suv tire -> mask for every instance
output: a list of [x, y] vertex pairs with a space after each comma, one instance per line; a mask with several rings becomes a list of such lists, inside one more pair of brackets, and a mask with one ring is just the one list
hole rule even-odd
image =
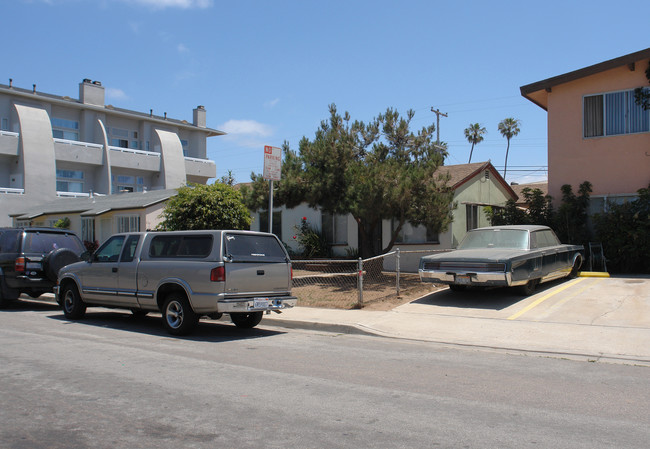
[[56, 282], [60, 269], [67, 265], [80, 261], [80, 258], [71, 250], [67, 248], [59, 248], [52, 251], [45, 256], [42, 262], [44, 271], [47, 277], [51, 281]]

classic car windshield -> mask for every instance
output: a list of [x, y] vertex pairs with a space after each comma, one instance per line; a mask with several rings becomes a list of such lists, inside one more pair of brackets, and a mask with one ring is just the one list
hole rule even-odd
[[510, 229], [480, 229], [467, 233], [457, 249], [477, 249], [490, 248], [513, 249], [528, 249], [528, 232], [524, 230]]

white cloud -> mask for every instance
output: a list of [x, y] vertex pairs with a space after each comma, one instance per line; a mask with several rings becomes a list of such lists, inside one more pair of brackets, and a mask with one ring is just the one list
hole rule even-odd
[[176, 46], [178, 52], [181, 53], [185, 53], [189, 52], [189, 50], [184, 44], [180, 43]]
[[128, 0], [129, 3], [133, 3], [151, 7], [155, 9], [177, 8], [184, 9], [204, 9], [212, 7], [213, 3], [213, 0]]
[[273, 134], [273, 130], [269, 125], [263, 124], [253, 120], [229, 120], [221, 125], [219, 128], [235, 138], [256, 137], [268, 137]]
[[123, 100], [128, 99], [128, 95], [126, 95], [126, 93], [120, 89], [116, 88], [106, 88], [106, 95], [107, 97], [112, 99]]
[[280, 100], [279, 98], [275, 98], [275, 99], [265, 102], [264, 105], [265, 108], [272, 108], [278, 104]]

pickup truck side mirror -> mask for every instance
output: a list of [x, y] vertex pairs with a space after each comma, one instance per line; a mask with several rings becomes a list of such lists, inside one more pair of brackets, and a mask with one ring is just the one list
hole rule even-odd
[[80, 260], [87, 262], [89, 262], [92, 256], [92, 253], [88, 251], [84, 251], [80, 256]]

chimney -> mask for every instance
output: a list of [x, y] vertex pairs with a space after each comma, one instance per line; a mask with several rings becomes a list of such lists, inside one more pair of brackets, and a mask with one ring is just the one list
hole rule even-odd
[[202, 128], [206, 128], [206, 111], [204, 107], [205, 106], [200, 105], [198, 106], [193, 111], [193, 124], [198, 127]]
[[105, 92], [104, 88], [99, 81], [92, 81], [89, 79], [84, 79], [79, 85], [79, 100], [84, 104], [89, 104], [99, 106], [104, 106], [105, 98]]

